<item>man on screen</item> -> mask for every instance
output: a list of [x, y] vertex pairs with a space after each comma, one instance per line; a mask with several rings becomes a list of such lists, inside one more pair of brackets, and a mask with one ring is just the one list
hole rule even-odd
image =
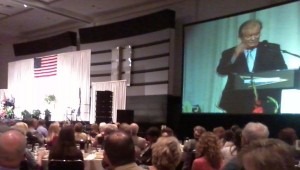
[[[267, 71], [269, 70], [286, 69], [287, 67], [284, 60], [280, 50], [280, 46], [277, 44], [269, 43], [265, 41], [260, 42], [260, 38], [262, 27], [262, 23], [258, 20], [248, 20], [240, 25], [238, 34], [240, 41], [240, 43], [234, 47], [231, 48], [224, 51], [223, 52], [217, 68], [217, 73], [223, 76], [227, 75], [228, 77], [227, 83], [223, 91], [219, 107], [229, 113], [251, 113], [255, 110], [260, 110], [255, 108], [255, 104], [262, 104], [260, 103], [256, 103], [255, 96], [253, 91], [234, 91], [234, 73], [245, 73]], [[264, 90], [265, 95], [261, 95], [259, 92], [261, 99], [264, 96], [269, 96], [272, 90]], [[280, 91], [277, 90], [274, 94], [275, 98], [280, 97]]]

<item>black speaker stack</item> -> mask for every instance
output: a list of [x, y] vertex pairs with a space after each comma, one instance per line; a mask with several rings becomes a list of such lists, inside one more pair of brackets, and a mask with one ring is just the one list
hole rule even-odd
[[113, 96], [113, 92], [111, 91], [97, 91], [96, 96], [96, 123], [105, 122], [107, 123], [112, 122], [112, 112]]
[[122, 123], [127, 123], [129, 124], [134, 122], [134, 111], [132, 110], [117, 110], [117, 122]]

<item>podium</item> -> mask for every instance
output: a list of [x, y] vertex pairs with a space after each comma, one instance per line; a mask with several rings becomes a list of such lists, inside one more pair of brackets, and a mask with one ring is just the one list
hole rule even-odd
[[257, 90], [258, 89], [300, 89], [300, 70], [291, 70], [285, 69], [287, 70], [277, 70], [261, 72], [254, 73], [240, 74], [235, 74], [234, 77], [234, 89], [237, 90], [250, 90], [254, 88], [251, 86], [255, 86]]

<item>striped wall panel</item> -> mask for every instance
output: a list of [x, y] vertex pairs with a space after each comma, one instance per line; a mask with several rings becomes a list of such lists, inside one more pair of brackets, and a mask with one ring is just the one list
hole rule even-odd
[[132, 83], [137, 84], [145, 83], [160, 82], [168, 80], [168, 70], [163, 70], [161, 71], [156, 71], [144, 73], [137, 73], [133, 75], [135, 76], [132, 76]]
[[[168, 89], [170, 66], [169, 68], [170, 49], [173, 33], [173, 29], [165, 29], [163, 30], [122, 39], [86, 44], [81, 44], [80, 49], [92, 49], [91, 66], [91, 82], [106, 81], [110, 81], [112, 63], [111, 65], [112, 48], [113, 49], [117, 47], [124, 48], [131, 44], [132, 48], [132, 53], [131, 82], [130, 80], [131, 85], [127, 89], [127, 96], [163, 95], [168, 94]], [[125, 71], [121, 69], [121, 78], [124, 78]], [[122, 61], [122, 68], [125, 68], [125, 58]]]
[[143, 46], [133, 46], [134, 58], [136, 59], [143, 58], [149, 56], [153, 56], [163, 54], [168, 54], [170, 51], [170, 39], [166, 39], [162, 41], [156, 41], [152, 44], [146, 44]]

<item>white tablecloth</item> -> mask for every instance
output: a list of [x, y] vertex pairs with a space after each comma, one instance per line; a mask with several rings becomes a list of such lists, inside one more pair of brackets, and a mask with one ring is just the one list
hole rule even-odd
[[[102, 159], [97, 158], [95, 154], [84, 154], [84, 169], [87, 170], [104, 170], [104, 168], [102, 166]], [[42, 161], [42, 165], [44, 170], [48, 170], [48, 159], [43, 159]]]

